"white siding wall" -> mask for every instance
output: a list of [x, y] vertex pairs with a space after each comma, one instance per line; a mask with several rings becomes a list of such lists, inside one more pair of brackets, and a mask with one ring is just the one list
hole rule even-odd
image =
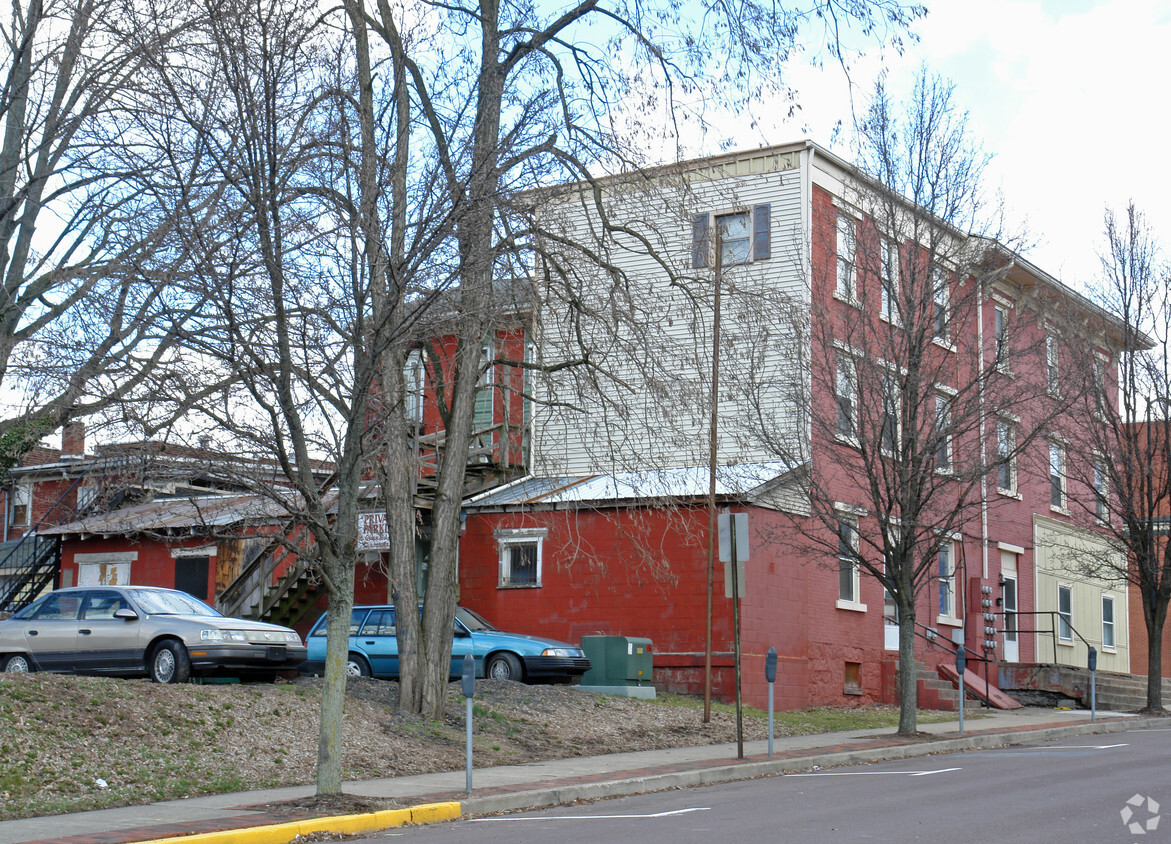
[[[1103, 537], [1056, 520], [1034, 515], [1034, 530], [1036, 581], [1035, 605], [1038, 612], [1056, 612], [1058, 608], [1058, 588], [1063, 584], [1071, 588], [1072, 625], [1076, 632], [1071, 643], [1057, 645], [1057, 663], [1083, 667], [1087, 665], [1087, 648], [1077, 633], [1099, 651], [1098, 666], [1100, 670], [1126, 673], [1130, 672], [1127, 583], [1087, 576], [1086, 569], [1112, 559], [1117, 565], [1119, 552], [1112, 549]], [[1115, 647], [1112, 651], [1104, 649], [1102, 641], [1102, 598], [1104, 594], [1114, 596]], [[1036, 654], [1039, 661], [1049, 661], [1054, 653], [1053, 638], [1047, 634], [1036, 634]], [[1049, 629], [1048, 617], [1039, 616], [1036, 629]]]
[[[808, 344], [807, 235], [803, 220], [803, 172], [799, 153], [768, 151], [739, 157], [729, 168], [687, 171], [676, 178], [612, 189], [604, 201], [611, 220], [634, 229], [649, 245], [627, 234], [604, 249], [620, 273], [607, 275], [579, 257], [568, 256], [550, 278], [539, 314], [537, 347], [545, 364], [580, 358], [586, 350], [593, 366], [569, 368], [535, 380], [533, 471], [537, 474], [574, 474], [626, 469], [707, 465], [708, 457], [714, 269], [691, 267], [693, 217], [701, 213], [736, 213], [765, 202], [770, 205], [770, 259], [727, 268], [723, 275], [720, 384], [720, 463], [764, 462], [806, 453], [807, 426], [799, 398], [808, 390]], [[595, 248], [595, 216], [584, 203], [571, 198], [546, 212], [545, 223], [573, 242]]]

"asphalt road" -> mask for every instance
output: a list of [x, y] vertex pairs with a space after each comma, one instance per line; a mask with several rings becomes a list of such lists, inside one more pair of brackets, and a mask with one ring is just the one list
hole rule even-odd
[[810, 772], [709, 787], [638, 796], [550, 810], [407, 829], [366, 841], [489, 844], [536, 841], [560, 844], [631, 841], [641, 844], [685, 844], [689, 842], [869, 842], [912, 841], [987, 844], [991, 842], [1166, 842], [1171, 843], [1171, 785], [1171, 729], [1156, 729], [1083, 737], [1028, 746], [923, 757], [912, 760]]

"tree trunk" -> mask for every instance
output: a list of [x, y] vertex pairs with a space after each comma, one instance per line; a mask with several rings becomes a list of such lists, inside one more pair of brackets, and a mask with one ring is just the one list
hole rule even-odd
[[317, 794], [336, 794], [341, 792], [344, 748], [343, 739], [345, 693], [347, 677], [346, 668], [353, 601], [355, 573], [352, 562], [334, 560], [329, 564], [328, 579], [330, 583], [327, 608], [327, 648], [321, 709], [317, 773]]
[[917, 665], [915, 657], [915, 616], [913, 603], [899, 600], [899, 641], [898, 684], [900, 699], [899, 723], [897, 734], [911, 737], [917, 732]]
[[1143, 599], [1146, 619], [1148, 651], [1147, 670], [1147, 696], [1146, 709], [1150, 711], [1159, 711], [1163, 710], [1162, 697], [1162, 641], [1167, 613], [1167, 602], [1156, 600], [1155, 606], [1148, 606], [1148, 597], [1144, 594]]

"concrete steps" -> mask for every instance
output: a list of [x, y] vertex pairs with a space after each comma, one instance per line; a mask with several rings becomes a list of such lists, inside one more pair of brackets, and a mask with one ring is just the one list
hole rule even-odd
[[[1088, 709], [1091, 703], [1090, 676], [1088, 668], [1048, 664], [1000, 664], [1000, 688], [1026, 703], [1038, 703], [1066, 699]], [[1146, 676], [1099, 671], [1095, 675], [1095, 700], [1098, 709], [1114, 711], [1131, 711], [1145, 708], [1147, 681]], [[1164, 703], [1171, 703], [1171, 679], [1163, 679]]]

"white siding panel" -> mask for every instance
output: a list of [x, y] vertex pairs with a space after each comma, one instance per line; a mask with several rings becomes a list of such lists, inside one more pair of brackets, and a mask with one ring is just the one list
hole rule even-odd
[[[631, 232], [593, 249], [612, 263], [615, 273], [599, 271], [596, 261], [560, 249], [551, 262], [538, 322], [540, 355], [547, 366], [588, 357], [591, 365], [566, 368], [535, 379], [538, 401], [534, 416], [533, 471], [538, 474], [572, 474], [641, 468], [704, 465], [708, 460], [714, 269], [691, 269], [693, 215], [700, 212], [734, 213], [764, 202], [770, 204], [771, 259], [726, 269], [723, 276], [720, 385], [720, 463], [761, 462], [805, 453], [805, 428], [798, 398], [807, 387], [809, 295], [804, 270], [807, 260], [802, 218], [801, 170], [791, 169], [798, 157], [757, 156], [719, 169], [743, 173], [712, 181], [690, 172], [675, 184], [635, 185], [606, 196], [606, 214]], [[565, 202], [547, 212], [545, 224], [568, 242], [594, 244], [597, 218], [581, 203]]]

